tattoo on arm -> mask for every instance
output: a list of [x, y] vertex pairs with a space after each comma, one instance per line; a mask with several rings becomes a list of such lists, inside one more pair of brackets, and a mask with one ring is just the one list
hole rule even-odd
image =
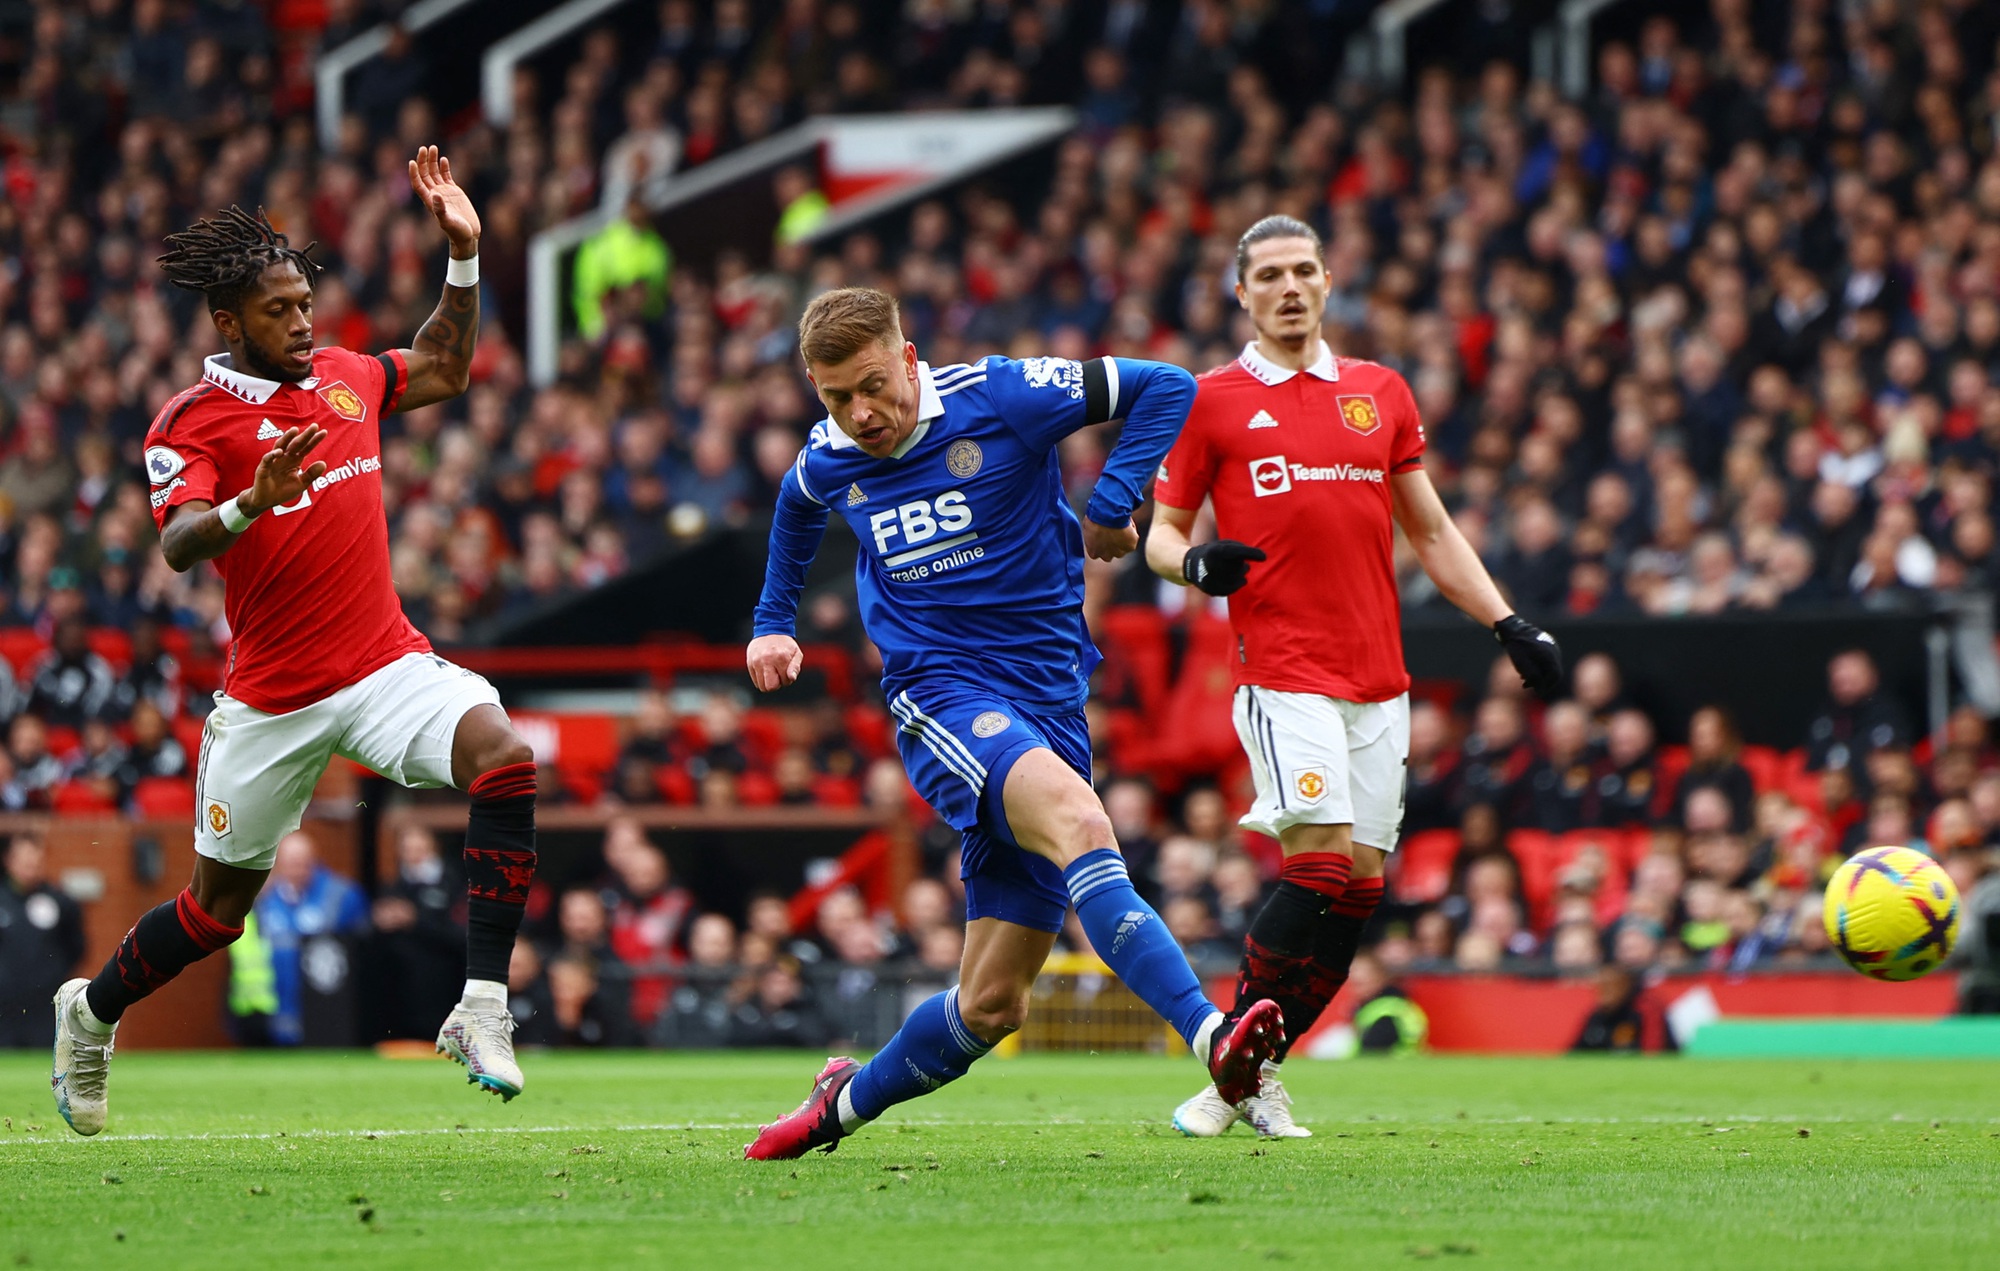
[[462, 385], [469, 372], [479, 329], [479, 288], [446, 285], [439, 305], [413, 342], [415, 350], [434, 359], [435, 372], [442, 379]]
[[170, 520], [161, 535], [162, 553], [169, 566], [179, 572], [184, 572], [198, 562], [219, 557], [240, 537], [230, 532], [223, 524], [217, 507], [209, 506], [197, 511], [190, 506]]

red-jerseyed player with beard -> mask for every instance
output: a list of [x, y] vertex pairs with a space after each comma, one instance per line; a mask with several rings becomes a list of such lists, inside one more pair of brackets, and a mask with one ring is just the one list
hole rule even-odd
[[[1279, 882], [1246, 936], [1238, 1000], [1274, 999], [1284, 1012], [1288, 1042], [1306, 1033], [1345, 980], [1363, 928], [1383, 894], [1384, 855], [1397, 845], [1409, 740], [1408, 677], [1402, 658], [1391, 524], [1400, 525], [1425, 569], [1448, 600], [1494, 632], [1529, 687], [1546, 698], [1559, 691], [1564, 676], [1554, 639], [1514, 614], [1448, 515], [1421, 464], [1425, 440], [1412, 395], [1400, 374], [1372, 362], [1335, 357], [1319, 334], [1328, 289], [1320, 240], [1304, 222], [1274, 215], [1253, 225], [1239, 243], [1237, 293], [1257, 336], [1235, 362], [1201, 376], [1191, 416], [1158, 475], [1146, 562], [1163, 577], [1229, 598], [1238, 655], [1233, 722], [1252, 764], [1257, 799], [1242, 825], [1279, 838], [1284, 853]], [[1232, 1106], [1209, 1087], [1176, 1110], [1174, 1124], [1190, 1136], [1218, 1136], [1241, 1117], [1265, 1137], [1304, 1137], [1271, 1062], [1260, 1092]], [[1219, 540], [1193, 546], [1188, 534], [1205, 499], [1213, 502]]]
[[380, 459], [380, 417], [446, 400], [466, 391], [479, 322], [477, 214], [435, 147], [424, 147], [408, 167], [413, 188], [445, 233], [451, 255], [441, 302], [410, 348], [373, 355], [312, 346], [312, 298], [318, 267], [263, 218], [235, 208], [171, 237], [160, 263], [168, 282], [202, 293], [228, 353], [207, 358], [202, 382], [171, 399], [150, 428], [144, 457], [165, 560], [179, 572], [211, 559], [222, 578], [232, 642], [224, 686], [206, 723], [197, 774], [196, 871], [179, 897], [142, 915], [96, 978], [70, 980], [57, 994], [53, 1087], [61, 1114], [80, 1135], [102, 1129], [114, 1028], [126, 1008], [238, 937], [284, 837], [295, 828], [331, 756], [349, 757], [405, 786], [463, 788], [473, 800], [465, 846], [469, 898], [466, 990], [437, 1040], [483, 1087], [510, 1099], [522, 1089], [504, 983], [534, 864], [534, 758], [483, 679], [438, 657], [404, 615], [392, 583]]

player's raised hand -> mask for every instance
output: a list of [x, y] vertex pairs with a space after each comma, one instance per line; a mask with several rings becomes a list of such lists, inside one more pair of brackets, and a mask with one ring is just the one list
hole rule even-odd
[[322, 460], [303, 468], [304, 460], [328, 435], [327, 430], [316, 426], [289, 429], [260, 460], [254, 475], [251, 494], [256, 507], [244, 510], [253, 515], [296, 500], [312, 482], [325, 473], [328, 465]]
[[[442, 156], [436, 146], [420, 147], [415, 158], [409, 162], [409, 177], [413, 190], [436, 219], [455, 249], [476, 248], [481, 231], [481, 223], [468, 195], [453, 179], [448, 159]], [[462, 256], [470, 253], [461, 251], [453, 253]]]
[[803, 652], [793, 636], [774, 634], [754, 638], [746, 648], [746, 662], [750, 677], [758, 690], [768, 692], [792, 684], [797, 678], [803, 663]]
[[1104, 526], [1084, 517], [1082, 521], [1085, 551], [1090, 558], [1105, 561], [1116, 561], [1137, 548], [1139, 540], [1137, 528], [1130, 522], [1119, 528]]

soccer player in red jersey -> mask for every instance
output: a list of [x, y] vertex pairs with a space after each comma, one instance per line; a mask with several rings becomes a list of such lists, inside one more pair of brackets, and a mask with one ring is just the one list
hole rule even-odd
[[[1234, 723], [1251, 763], [1257, 799], [1241, 824], [1279, 839], [1284, 853], [1279, 882], [1247, 934], [1239, 977], [1239, 1000], [1276, 1000], [1285, 1016], [1287, 1044], [1307, 1032], [1347, 977], [1363, 927], [1382, 896], [1385, 855], [1397, 845], [1409, 742], [1408, 686], [1392, 557], [1393, 525], [1400, 526], [1426, 571], [1449, 600], [1495, 633], [1529, 688], [1546, 698], [1561, 690], [1563, 661], [1554, 639], [1515, 614], [1447, 513], [1421, 464], [1425, 437], [1410, 390], [1399, 374], [1379, 364], [1334, 356], [1319, 334], [1328, 290], [1321, 243], [1309, 225], [1275, 215], [1253, 225], [1239, 242], [1237, 295], [1257, 334], [1235, 362], [1201, 376], [1191, 417], [1158, 474], [1146, 562], [1159, 575], [1228, 600], [1237, 653]], [[1190, 1136], [1218, 1136], [1241, 1117], [1266, 1137], [1302, 1137], [1272, 1063], [1260, 1092], [1231, 1106], [1210, 1087], [1177, 1109], [1174, 1124]], [[1205, 499], [1213, 502], [1219, 540], [1193, 545], [1189, 532]]]
[[223, 690], [206, 722], [197, 772], [196, 870], [186, 890], [140, 917], [95, 979], [72, 979], [57, 993], [53, 1086], [60, 1114], [81, 1135], [102, 1129], [115, 1027], [124, 1011], [194, 963], [234, 942], [272, 866], [279, 840], [295, 829], [331, 756], [348, 757], [407, 787], [466, 789], [472, 800], [465, 850], [469, 897], [466, 989], [437, 1040], [484, 1087], [510, 1100], [524, 1084], [514, 1057], [504, 982], [534, 868], [535, 759], [484, 679], [437, 656], [404, 615], [391, 581], [387, 525], [381, 490], [380, 418], [452, 398], [466, 391], [478, 328], [478, 215], [435, 146], [423, 148], [409, 166], [410, 181], [449, 239], [447, 282], [439, 305], [410, 348], [371, 355], [312, 345], [312, 299], [318, 267], [263, 217], [234, 208], [170, 237], [160, 266], [170, 283], [202, 293], [228, 352], [207, 359], [202, 382], [172, 398], [150, 427], [144, 459], [165, 560], [179, 572], [211, 559], [222, 578], [232, 641]]

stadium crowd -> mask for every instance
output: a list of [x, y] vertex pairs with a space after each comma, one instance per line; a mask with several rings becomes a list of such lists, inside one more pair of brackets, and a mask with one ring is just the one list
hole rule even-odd
[[[1995, 580], [1992, 484], [2000, 462], [2000, 16], [1978, 3], [1708, 5], [1602, 45], [1583, 100], [1476, 57], [1418, 72], [1407, 96], [1299, 71], [1322, 6], [1191, 1], [1175, 6], [664, 0], [651, 49], [594, 32], [560, 75], [520, 74], [512, 126], [469, 122], [446, 146], [482, 213], [485, 320], [470, 393], [390, 421], [382, 457], [398, 587], [413, 618], [441, 645], [592, 587], [704, 526], [753, 524], [817, 413], [789, 341], [799, 307], [827, 285], [874, 282], [902, 296], [907, 331], [934, 365], [996, 352], [1153, 356], [1201, 370], [1232, 358], [1247, 335], [1230, 293], [1234, 236], [1265, 212], [1294, 213], [1327, 233], [1333, 346], [1404, 371], [1425, 414], [1433, 479], [1520, 609], [1559, 631], [1565, 615], [1906, 608]], [[445, 252], [403, 176], [405, 158], [441, 131], [410, 39], [356, 76], [338, 146], [321, 150], [257, 5], [213, 0], [36, 4], [0, 115], [0, 626], [31, 634], [0, 645], [0, 805], [143, 807], [156, 781], [179, 781], [228, 636], [214, 571], [166, 569], [144, 503], [138, 448], [151, 415], [219, 346], [196, 299], [165, 286], [149, 262], [164, 234], [228, 202], [258, 204], [328, 266], [315, 301], [321, 339], [371, 349], [406, 341], [433, 304]], [[1496, 675], [1471, 707], [1430, 701], [1415, 711], [1407, 840], [1377, 934], [1390, 967], [1744, 966], [1819, 953], [1813, 883], [1854, 842], [1925, 842], [1969, 884], [2000, 827], [2000, 773], [1984, 719], [1962, 710], [1932, 747], [1857, 655], [1830, 667], [1828, 706], [1795, 757], [1741, 748], [1724, 709], [1698, 715], [1687, 747], [1662, 747], [1606, 660], [1576, 666], [1573, 699], [1541, 710]], [[973, 186], [836, 244], [776, 243], [768, 259], [678, 262], [642, 221], [621, 223], [623, 271], [580, 270], [560, 382], [533, 390], [522, 372], [527, 237], [820, 112], [1061, 102], [1082, 116], [1030, 198]], [[519, 978], [564, 1038], [767, 1037], [839, 1030], [801, 971], [901, 959], [946, 967], [955, 900], [948, 844], [935, 841], [899, 926], [835, 899], [808, 932], [781, 931], [770, 903], [733, 917], [707, 911], [614, 829], [603, 884], [554, 896]], [[1091, 573], [1093, 613], [1113, 654], [1100, 720], [1102, 790], [1164, 916], [1213, 970], [1230, 964], [1266, 872], [1229, 825], [1239, 794], [1150, 751], [1145, 675], [1117, 657], [1129, 614], [1179, 605], [1133, 560]], [[862, 713], [827, 706], [784, 737], [759, 736], [726, 693], [685, 720], [645, 698], [614, 769], [545, 791], [550, 800], [900, 804], [905, 786]], [[814, 634], [859, 646], [850, 602], [835, 590], [808, 602]], [[1079, 434], [1062, 451], [1071, 490], [1087, 490], [1106, 441]], [[325, 45], [399, 8], [339, 1]], [[747, 967], [682, 1012], [699, 967]], [[409, 914], [378, 899], [367, 926], [385, 941]], [[1405, 604], [1441, 605], [1411, 562]]]

